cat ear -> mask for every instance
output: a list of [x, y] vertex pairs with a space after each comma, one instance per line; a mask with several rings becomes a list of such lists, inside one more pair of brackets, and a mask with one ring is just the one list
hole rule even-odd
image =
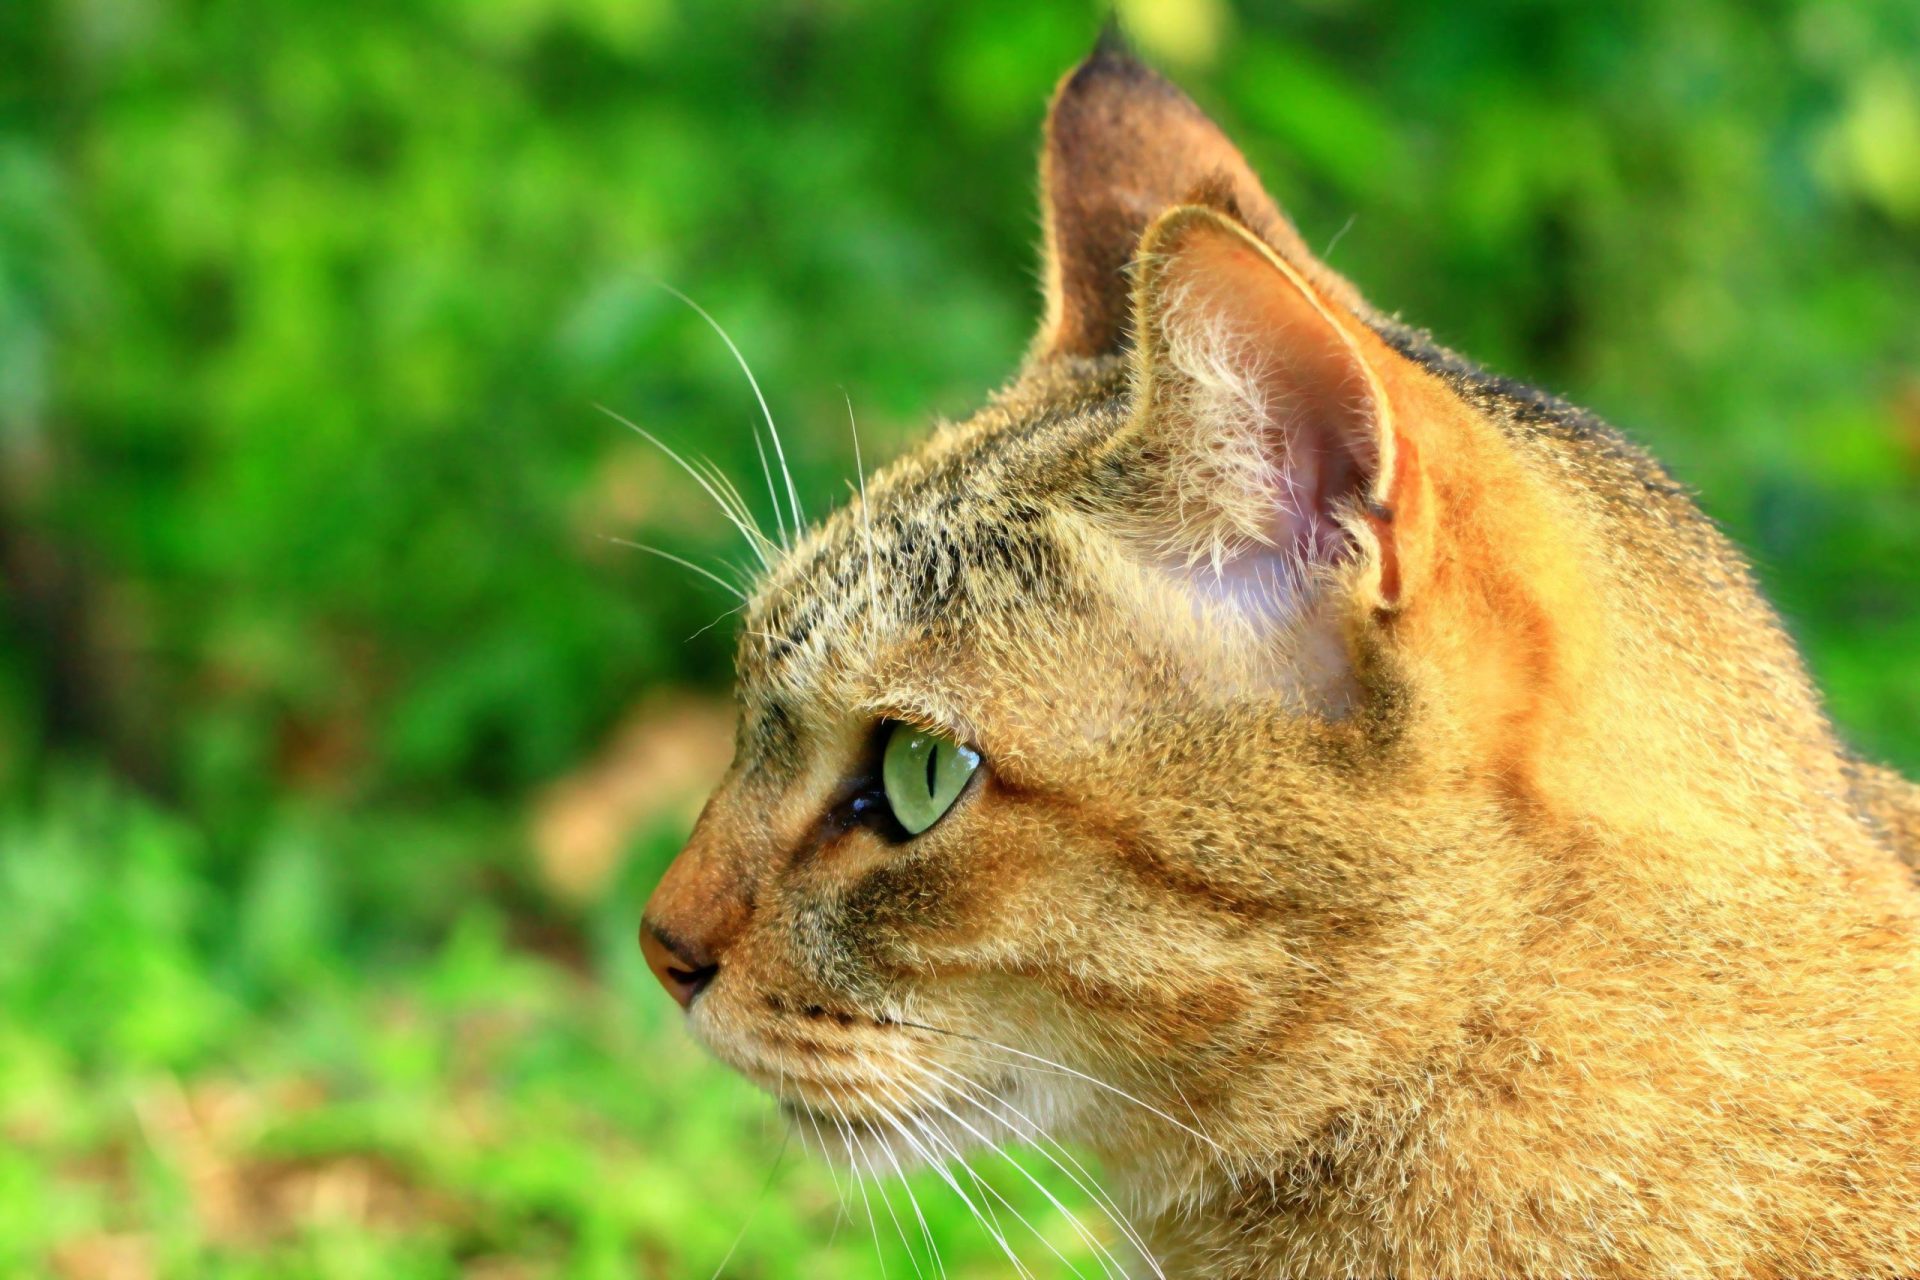
[[1403, 589], [1401, 565], [1413, 461], [1411, 446], [1395, 432], [1390, 385], [1398, 381], [1393, 353], [1339, 302], [1328, 298], [1230, 212], [1201, 204], [1175, 208], [1151, 225], [1140, 246], [1132, 315], [1138, 339], [1133, 361], [1135, 420], [1127, 435], [1136, 451], [1126, 466], [1140, 487], [1135, 516], [1164, 556], [1186, 563], [1209, 581], [1293, 612], [1318, 576], [1340, 567], [1357, 567], [1374, 607], [1396, 608]]
[[1322, 286], [1341, 296], [1351, 291], [1344, 283], [1321, 275], [1298, 236], [1234, 145], [1182, 92], [1131, 56], [1111, 26], [1091, 55], [1060, 82], [1049, 111], [1040, 170], [1046, 238], [1047, 313], [1035, 343], [1036, 356], [1097, 356], [1121, 351], [1129, 341], [1130, 287], [1127, 269], [1150, 222], [1206, 185], [1226, 192], [1253, 232], [1308, 268]]

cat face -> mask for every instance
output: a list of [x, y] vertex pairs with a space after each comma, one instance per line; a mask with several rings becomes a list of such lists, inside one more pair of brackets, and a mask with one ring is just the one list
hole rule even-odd
[[[1327, 717], [1291, 682], [1307, 632], [1267, 634], [1191, 589], [1090, 499], [1108, 462], [1089, 463], [1126, 423], [1123, 383], [1060, 402], [1005, 402], [871, 484], [866, 506], [837, 514], [771, 577], [746, 616], [739, 658], [740, 737], [737, 761], [647, 913], [687, 970], [719, 965], [690, 1004], [690, 1026], [721, 1057], [826, 1126], [965, 1147], [1023, 1115], [1063, 1136], [1087, 1116], [1114, 1111], [1117, 1095], [1048, 1063], [1078, 1070], [1142, 1100], [1127, 1123], [1143, 1142], [1193, 1139], [1154, 1111], [1198, 1129], [1190, 1110], [1224, 1100], [1250, 1055], [1333, 996], [1318, 971], [1380, 908], [1356, 867], [1375, 865], [1353, 842], [1380, 747], [1351, 716]], [[886, 811], [881, 766], [887, 728], [899, 722], [937, 731], [979, 753], [982, 764], [936, 824], [911, 838]], [[1353, 797], [1353, 816], [1330, 815], [1321, 801], [1273, 810], [1270, 794]]]
[[[1486, 579], [1463, 584], [1460, 548], [1494, 537], [1471, 512], [1436, 521], [1437, 503], [1492, 431], [1442, 381], [1389, 346], [1349, 287], [1313, 261], [1232, 148], [1185, 98], [1126, 58], [1102, 52], [1063, 82], [1048, 124], [1049, 313], [1025, 370], [988, 408], [871, 478], [862, 498], [809, 533], [765, 577], [746, 610], [738, 659], [739, 740], [735, 763], [646, 911], [642, 943], [700, 1040], [822, 1132], [905, 1161], [1041, 1130], [1168, 1173], [1271, 1151], [1374, 1089], [1382, 1064], [1410, 1054], [1451, 994], [1447, 929], [1500, 910], [1501, 878], [1483, 865], [1501, 829], [1489, 806], [1444, 782], [1449, 757], [1479, 758], [1525, 721], [1525, 677], [1465, 682], [1492, 695], [1476, 703], [1444, 696], [1445, 672], [1507, 664], [1508, 632], [1489, 629], [1457, 655], [1426, 640], [1485, 603]], [[885, 762], [893, 734], [918, 731], [979, 760], [929, 826], [901, 820]]]

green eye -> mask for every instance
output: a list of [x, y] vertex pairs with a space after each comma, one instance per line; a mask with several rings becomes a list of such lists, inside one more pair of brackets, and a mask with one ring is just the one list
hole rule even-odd
[[934, 825], [954, 803], [980, 762], [979, 753], [941, 734], [931, 733], [902, 722], [891, 727], [884, 750], [881, 774], [886, 797], [896, 819], [910, 834], [918, 835]]

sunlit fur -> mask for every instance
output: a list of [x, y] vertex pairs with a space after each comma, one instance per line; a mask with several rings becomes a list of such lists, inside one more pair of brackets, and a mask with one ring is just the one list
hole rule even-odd
[[[648, 917], [708, 935], [722, 958], [689, 1026], [717, 1055], [785, 1099], [799, 1123], [865, 1172], [1040, 1132], [1097, 1152], [1116, 1202], [1093, 1215], [1137, 1224], [1166, 1276], [1895, 1275], [1920, 1273], [1920, 791], [1838, 746], [1799, 659], [1738, 555], [1656, 463], [1579, 409], [1484, 374], [1364, 305], [1242, 196], [1155, 213], [1121, 325], [1054, 289], [1046, 332], [1016, 379], [967, 422], [944, 425], [778, 558], [747, 604], [739, 649], [739, 753]], [[1335, 513], [1339, 537], [1270, 581], [1267, 597], [1216, 589], [1233, 561], [1264, 554], [1257, 527], [1220, 542], [1261, 482], [1259, 457], [1217, 452], [1200, 488], [1178, 457], [1195, 432], [1231, 431], [1234, 371], [1256, 367], [1226, 349], [1212, 408], [1155, 399], [1162, 381], [1211, 357], [1178, 352], [1155, 264], [1193, 251], [1184, 236], [1264, 264], [1326, 314], [1366, 372], [1377, 430], [1367, 491]], [[979, 747], [986, 763], [944, 821], [904, 844], [828, 818], [883, 719], [916, 721]], [[1147, 73], [1105, 51], [1064, 92], [1136, 94]], [[1001, 1213], [1010, 1250], [1039, 1248]], [[985, 1189], [958, 1173], [954, 1193], [985, 1201]]]

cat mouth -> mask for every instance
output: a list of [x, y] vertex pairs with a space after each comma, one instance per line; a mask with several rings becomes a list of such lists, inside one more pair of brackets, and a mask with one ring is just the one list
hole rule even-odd
[[708, 1047], [739, 1074], [772, 1097], [803, 1139], [811, 1139], [836, 1162], [872, 1159], [876, 1152], [914, 1164], [939, 1162], [972, 1148], [994, 1145], [1030, 1127], [1012, 1101], [1023, 1083], [1003, 1067], [981, 1072], [977, 1063], [955, 1061], [925, 1041], [937, 1029], [895, 1018], [827, 1007], [770, 1002], [777, 1021], [710, 1041]]
[[887, 1117], [920, 1119], [939, 1114], [941, 1106], [955, 1106], [954, 1100], [929, 1080], [912, 1089], [901, 1084], [897, 1076], [880, 1073], [854, 1075], [844, 1072], [817, 1075], [788, 1068], [776, 1077], [761, 1069], [742, 1072], [756, 1085], [773, 1096], [781, 1110], [794, 1119], [884, 1133]]

